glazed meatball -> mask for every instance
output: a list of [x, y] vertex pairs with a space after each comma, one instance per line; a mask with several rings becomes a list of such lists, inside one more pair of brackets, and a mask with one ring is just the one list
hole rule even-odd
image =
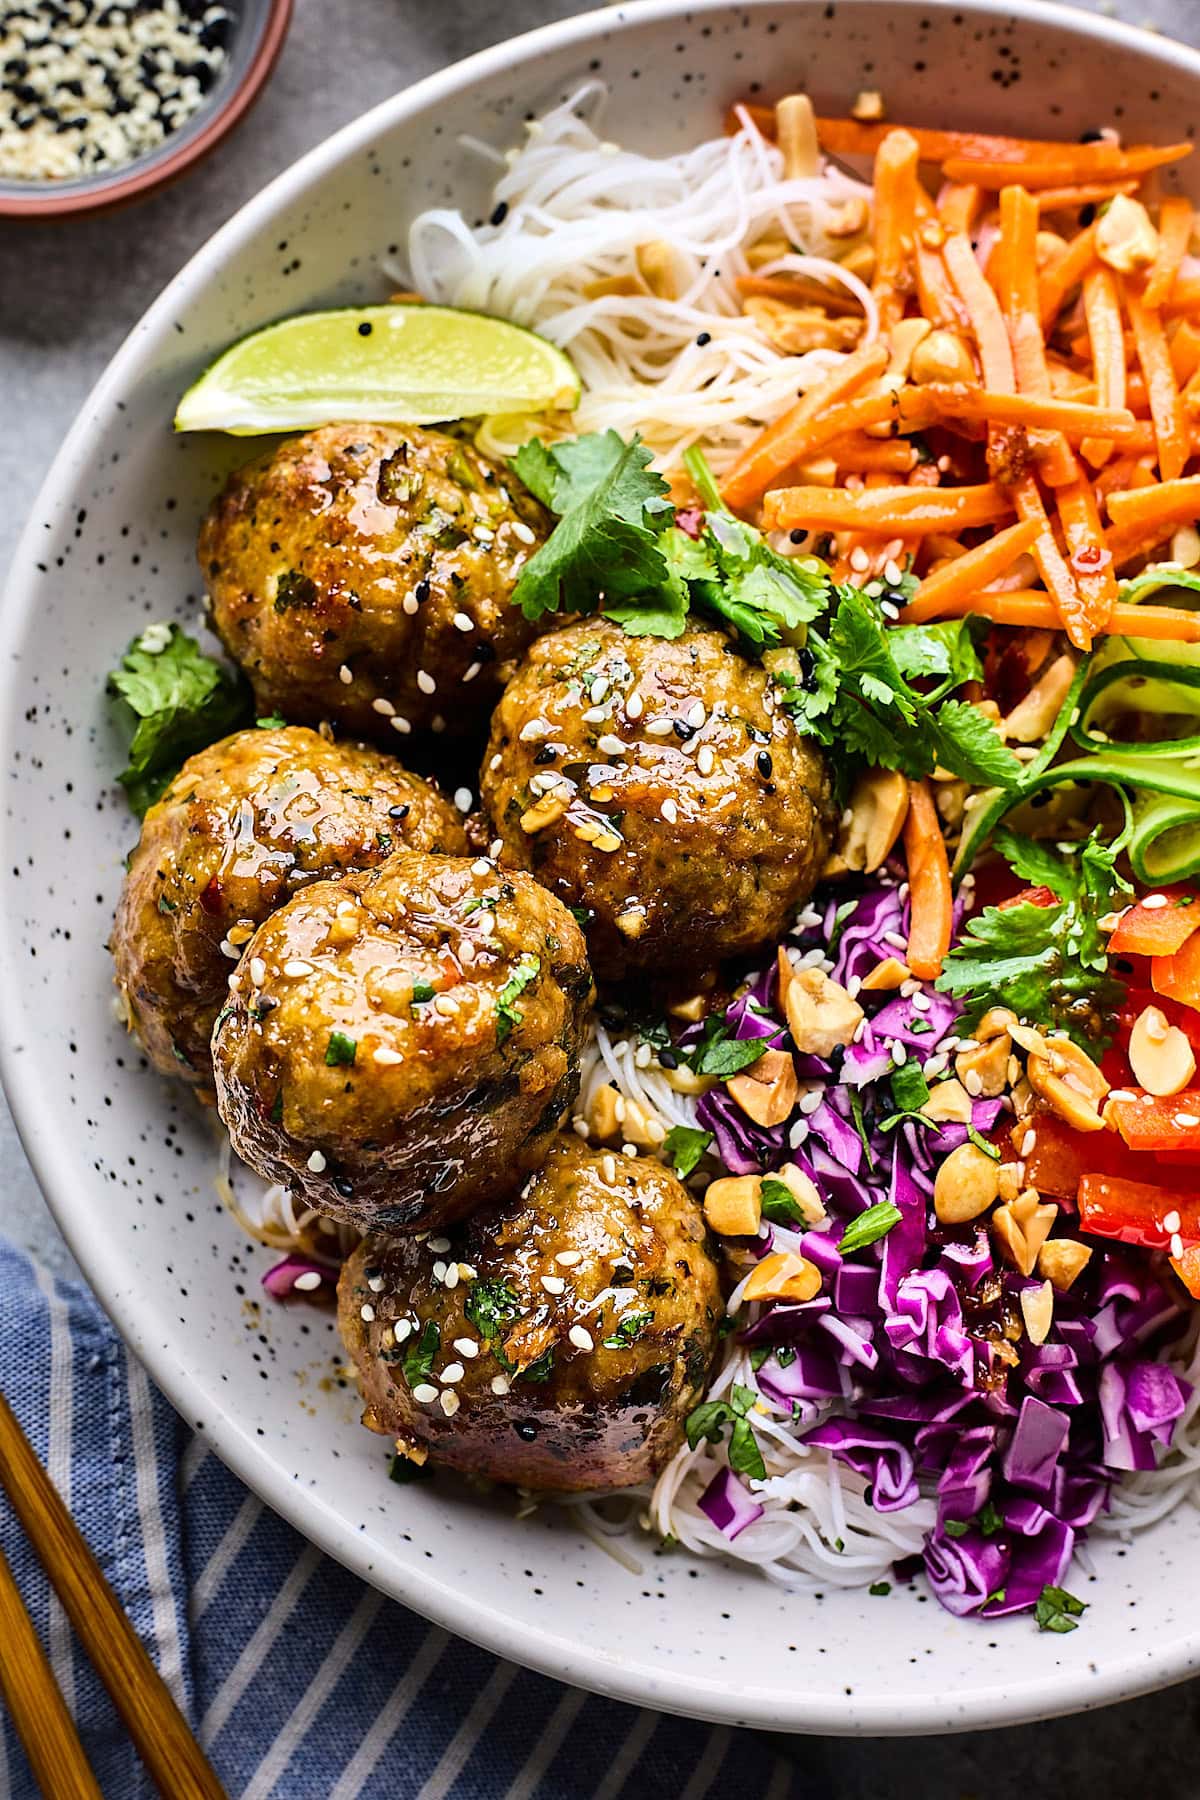
[[368, 1425], [462, 1471], [535, 1488], [570, 1490], [625, 1487], [648, 1479], [664, 1466], [681, 1441], [683, 1420], [702, 1395], [716, 1346], [722, 1299], [699, 1205], [672, 1173], [659, 1163], [606, 1154], [559, 1136], [540, 1172], [508, 1204], [476, 1214], [444, 1239], [364, 1242], [343, 1270], [339, 1292], [342, 1337], [358, 1368]]
[[597, 977], [615, 980], [635, 970], [667, 972], [705, 967], [776, 940], [814, 885], [830, 845], [831, 783], [823, 756], [771, 700], [769, 676], [717, 631], [690, 627], [678, 640], [630, 636], [604, 620], [588, 618], [538, 639], [497, 706], [481, 779], [482, 798], [508, 865], [528, 868], [568, 905], [586, 909], [589, 950]]
[[233, 475], [202, 524], [198, 553], [211, 598], [212, 622], [228, 651], [251, 678], [260, 709], [312, 723], [330, 719], [342, 729], [396, 745], [396, 735], [427, 726], [460, 734], [483, 722], [510, 667], [534, 633], [510, 598], [520, 568], [547, 533], [548, 516], [514, 477], [493, 468], [469, 445], [441, 433], [410, 427], [348, 424], [324, 427], [286, 442]]
[[373, 872], [311, 886], [273, 915], [251, 940], [212, 1039], [218, 1106], [236, 1151], [267, 1180], [288, 1183], [305, 1203], [361, 1229], [421, 1229], [447, 1222], [510, 1192], [537, 1166], [579, 1087], [579, 1057], [593, 988], [582, 934], [569, 912], [527, 875], [502, 873], [490, 862], [401, 851]]
[[305, 727], [242, 731], [189, 758], [159, 801], [149, 809], [128, 866], [111, 940], [115, 977], [133, 1027], [157, 1069], [184, 1076], [203, 1090], [212, 1090], [211, 1035], [241, 948], [270, 913], [305, 885], [345, 870], [377, 865], [402, 843], [427, 851], [463, 852], [467, 846], [459, 814], [430, 784], [371, 747], [332, 743]]

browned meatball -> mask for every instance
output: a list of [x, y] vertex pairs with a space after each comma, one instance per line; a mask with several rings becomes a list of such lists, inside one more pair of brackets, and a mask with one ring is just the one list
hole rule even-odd
[[512, 1191], [539, 1162], [578, 1089], [580, 1052], [593, 988], [582, 934], [568, 911], [527, 875], [502, 873], [490, 862], [401, 851], [373, 872], [311, 886], [272, 916], [251, 940], [212, 1039], [218, 1106], [236, 1151], [265, 1178], [286, 1183], [319, 1211], [366, 1229], [414, 1229], [443, 1223]]
[[200, 532], [199, 555], [211, 598], [213, 624], [230, 654], [249, 674], [260, 708], [312, 723], [330, 719], [342, 729], [396, 744], [396, 735], [427, 726], [461, 734], [484, 720], [511, 665], [534, 633], [510, 598], [519, 571], [549, 528], [546, 514], [515, 478], [490, 466], [472, 447], [444, 434], [412, 427], [348, 424], [321, 428], [287, 441], [234, 474], [211, 508]]
[[424, 850], [460, 853], [467, 847], [460, 815], [431, 785], [373, 748], [331, 743], [305, 727], [242, 731], [189, 758], [157, 804], [148, 811], [121, 890], [110, 947], [131, 1022], [155, 1066], [212, 1090], [211, 1033], [241, 948], [269, 914], [306, 884], [347, 869], [371, 867], [403, 843]]
[[504, 863], [528, 868], [569, 906], [586, 908], [589, 951], [598, 977], [614, 980], [635, 969], [666, 972], [704, 967], [771, 942], [786, 928], [794, 909], [811, 892], [828, 850], [832, 802], [829, 774], [821, 752], [798, 734], [787, 712], [771, 703], [769, 676], [717, 631], [691, 627], [678, 640], [629, 636], [614, 625], [591, 617], [541, 638], [532, 646], [495, 712], [481, 779], [482, 800], [503, 848]]
[[625, 1487], [648, 1479], [661, 1469], [681, 1441], [683, 1420], [704, 1392], [723, 1304], [699, 1205], [672, 1173], [655, 1161], [625, 1159], [559, 1136], [540, 1172], [506, 1205], [478, 1213], [443, 1239], [364, 1242], [343, 1270], [339, 1289], [341, 1334], [358, 1370], [366, 1408], [363, 1422], [462, 1471], [535, 1488], [578, 1490]]

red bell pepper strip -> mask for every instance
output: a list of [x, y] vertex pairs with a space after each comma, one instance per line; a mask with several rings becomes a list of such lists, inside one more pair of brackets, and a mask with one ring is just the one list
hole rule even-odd
[[1110, 1095], [1105, 1108], [1105, 1118], [1114, 1120], [1126, 1144], [1136, 1151], [1168, 1154], [1200, 1150], [1200, 1089], [1188, 1089], [1171, 1096], [1161, 1097], [1130, 1089], [1131, 1099]]
[[[1024, 1165], [1024, 1182], [1048, 1198], [1074, 1202], [1085, 1175], [1106, 1175], [1136, 1181], [1144, 1180], [1148, 1172], [1145, 1159], [1129, 1148], [1115, 1132], [1086, 1133], [1076, 1130], [1049, 1111], [1036, 1113], [1012, 1127], [1010, 1140], [1014, 1152]], [[1032, 1144], [1024, 1156], [1021, 1149], [1032, 1137]]]
[[[1177, 1189], [1105, 1175], [1084, 1175], [1078, 1193], [1080, 1231], [1146, 1248], [1166, 1249], [1170, 1244], [1176, 1234], [1186, 1246], [1200, 1243], [1200, 1196]], [[1170, 1228], [1164, 1221], [1173, 1220]]]
[[[1188, 889], [1175, 887], [1161, 889], [1130, 906], [1124, 913], [1109, 939], [1109, 954], [1137, 954], [1168, 957], [1180, 950], [1193, 933], [1200, 930], [1200, 896]], [[1148, 904], [1165, 898], [1166, 904]]]
[[1168, 956], [1154, 956], [1151, 961], [1151, 981], [1156, 992], [1179, 1001], [1188, 1006], [1200, 1009], [1200, 930], [1190, 936], [1179, 950]]

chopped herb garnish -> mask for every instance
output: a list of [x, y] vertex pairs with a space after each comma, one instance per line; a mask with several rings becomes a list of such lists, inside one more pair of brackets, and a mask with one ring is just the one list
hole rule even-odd
[[274, 714], [256, 718], [255, 724], [258, 729], [266, 730], [280, 728], [286, 726], [286, 720], [280, 714]]
[[999, 1161], [1001, 1157], [1001, 1151], [998, 1146], [990, 1142], [972, 1125], [968, 1124], [966, 1128], [968, 1139], [975, 1147], [992, 1159]]
[[441, 1338], [440, 1329], [435, 1319], [426, 1319], [419, 1335], [403, 1362], [403, 1372], [410, 1389], [425, 1381], [431, 1370], [433, 1361], [439, 1350]]
[[892, 1070], [890, 1080], [892, 1099], [899, 1112], [903, 1114], [919, 1113], [928, 1100], [930, 1093], [928, 1083], [916, 1062], [908, 1061]]
[[876, 1582], [870, 1585], [868, 1589], [869, 1595], [873, 1597], [885, 1597], [889, 1595], [891, 1591], [891, 1584], [885, 1580]]
[[757, 1346], [750, 1351], [750, 1367], [756, 1373], [760, 1370], [771, 1355], [771, 1346]]
[[945, 1535], [953, 1539], [958, 1539], [966, 1535], [972, 1529], [970, 1520], [947, 1520], [943, 1527]]
[[714, 1139], [714, 1134], [707, 1130], [677, 1125], [668, 1132], [661, 1148], [681, 1179], [686, 1179], [695, 1169]]
[[1049, 1584], [1044, 1586], [1035, 1607], [1035, 1618], [1039, 1629], [1062, 1634], [1075, 1630], [1081, 1615], [1086, 1609], [1086, 1604], [1061, 1588]]
[[705, 1401], [689, 1414], [685, 1424], [688, 1446], [694, 1450], [702, 1439], [718, 1444], [723, 1440], [725, 1426], [730, 1424], [729, 1463], [733, 1472], [762, 1481], [766, 1476], [765, 1461], [746, 1416], [758, 1401], [753, 1389], [735, 1383], [729, 1400]]
[[889, 1199], [874, 1204], [858, 1215], [849, 1223], [839, 1243], [839, 1253], [844, 1257], [868, 1246], [883, 1237], [901, 1222], [902, 1215], [898, 1207]]
[[548, 1380], [553, 1373], [554, 1357], [554, 1346], [551, 1345], [529, 1365], [517, 1372], [517, 1379], [539, 1384]]
[[654, 1314], [648, 1310], [644, 1312], [626, 1314], [618, 1323], [612, 1332], [603, 1340], [604, 1348], [617, 1350], [631, 1347], [645, 1332], [647, 1328], [653, 1321]]
[[327, 1066], [351, 1066], [355, 1063], [357, 1046], [356, 1040], [336, 1030], [330, 1034], [325, 1053], [325, 1062]]
[[773, 1177], [764, 1177], [760, 1183], [761, 1215], [772, 1223], [803, 1226], [809, 1222], [792, 1192], [783, 1181]]
[[536, 979], [541, 967], [540, 957], [527, 951], [520, 957], [512, 974], [498, 995], [496, 1002], [496, 1031], [498, 1044], [503, 1044], [513, 1028], [521, 1023], [523, 1015], [513, 1003]]
[[520, 1315], [520, 1302], [514, 1289], [504, 1280], [475, 1281], [471, 1286], [464, 1307], [465, 1316], [474, 1325], [483, 1340], [492, 1340], [499, 1336], [503, 1327]]
[[412, 1003], [417, 1004], [426, 1003], [434, 998], [435, 990], [432, 984], [422, 980], [413, 982], [412, 995]]
[[734, 1038], [723, 1018], [711, 1017], [705, 1020], [700, 1042], [686, 1053], [686, 1058], [695, 1073], [723, 1079], [740, 1072], [759, 1060], [770, 1046], [764, 1037], [742, 1040]]
[[139, 817], [158, 799], [189, 756], [247, 723], [251, 715], [250, 690], [242, 675], [201, 652], [196, 641], [173, 624], [151, 626], [132, 641], [119, 666], [108, 678], [108, 690], [125, 704], [136, 723], [128, 753], [128, 765], [117, 778], [125, 790], [130, 806]]

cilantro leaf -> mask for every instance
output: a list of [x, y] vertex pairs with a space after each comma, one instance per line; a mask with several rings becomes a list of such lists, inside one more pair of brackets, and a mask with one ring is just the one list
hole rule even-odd
[[500, 991], [496, 1000], [496, 1032], [498, 1044], [503, 1044], [514, 1027], [522, 1022], [523, 1014], [513, 1005], [517, 998], [537, 979], [541, 966], [540, 958], [535, 954], [526, 951], [520, 957], [511, 976]]
[[440, 1328], [435, 1320], [426, 1318], [419, 1335], [403, 1360], [403, 1372], [410, 1389], [427, 1379], [440, 1346], [441, 1339]]
[[938, 676], [951, 678], [942, 686], [957, 686], [966, 681], [981, 679], [983, 671], [973, 636], [974, 621], [970, 617], [919, 625], [893, 627], [888, 634], [889, 646], [897, 666], [907, 679]]
[[485, 1341], [497, 1338], [503, 1327], [518, 1317], [520, 1310], [519, 1298], [509, 1283], [499, 1279], [472, 1282], [464, 1306], [464, 1314]]
[[1076, 1629], [1080, 1617], [1086, 1609], [1086, 1604], [1062, 1588], [1048, 1584], [1042, 1589], [1035, 1607], [1035, 1619], [1040, 1630], [1063, 1634]]
[[1004, 742], [994, 725], [974, 706], [962, 701], [948, 700], [931, 715], [930, 720], [937, 763], [964, 779], [977, 785], [1011, 787], [1020, 779], [1023, 766]]
[[766, 1466], [759, 1444], [748, 1421], [744, 1418], [737, 1418], [732, 1427], [729, 1450], [729, 1465], [735, 1473], [751, 1479], [766, 1480]]
[[324, 1059], [327, 1066], [351, 1066], [355, 1063], [357, 1047], [356, 1040], [336, 1030], [331, 1032], [328, 1040]]
[[1079, 887], [1079, 876], [1072, 862], [1051, 846], [1020, 835], [1005, 827], [994, 832], [992, 838], [993, 847], [1001, 853], [1021, 878], [1030, 885], [1047, 887], [1061, 900], [1069, 900], [1075, 897]]
[[890, 1083], [893, 1102], [900, 1113], [919, 1113], [929, 1098], [929, 1086], [918, 1064], [913, 1061], [906, 1061], [903, 1065], [893, 1068]]
[[671, 1162], [677, 1175], [683, 1180], [692, 1173], [713, 1141], [713, 1133], [707, 1130], [677, 1125], [669, 1131], [663, 1143], [663, 1152]]
[[733, 1037], [723, 1019], [711, 1017], [705, 1021], [700, 1042], [686, 1053], [688, 1062], [695, 1073], [725, 1079], [751, 1066], [766, 1052], [768, 1045], [766, 1038], [740, 1040]]
[[685, 1422], [685, 1432], [690, 1449], [695, 1449], [703, 1439], [717, 1444], [723, 1441], [725, 1426], [731, 1426], [729, 1449], [729, 1466], [735, 1473], [759, 1480], [766, 1478], [765, 1462], [747, 1416], [757, 1401], [755, 1391], [743, 1385], [735, 1384], [732, 1389], [730, 1399], [704, 1402], [692, 1411]]
[[631, 1347], [644, 1333], [647, 1327], [652, 1323], [654, 1315], [651, 1311], [627, 1313], [618, 1323], [610, 1335], [603, 1339], [604, 1348], [623, 1349]]
[[840, 1256], [846, 1257], [870, 1245], [885, 1235], [901, 1222], [902, 1214], [892, 1201], [881, 1201], [870, 1206], [851, 1220], [843, 1234], [838, 1247]]
[[795, 1197], [783, 1181], [773, 1177], [764, 1177], [760, 1185], [760, 1195], [762, 1216], [772, 1223], [804, 1226], [809, 1222]]
[[188, 757], [251, 721], [252, 711], [249, 688], [242, 676], [202, 652], [196, 641], [174, 624], [152, 626], [135, 638], [108, 679], [109, 692], [120, 699], [137, 722], [128, 751], [128, 765], [117, 778], [125, 789], [130, 806], [139, 817], [158, 799]]

